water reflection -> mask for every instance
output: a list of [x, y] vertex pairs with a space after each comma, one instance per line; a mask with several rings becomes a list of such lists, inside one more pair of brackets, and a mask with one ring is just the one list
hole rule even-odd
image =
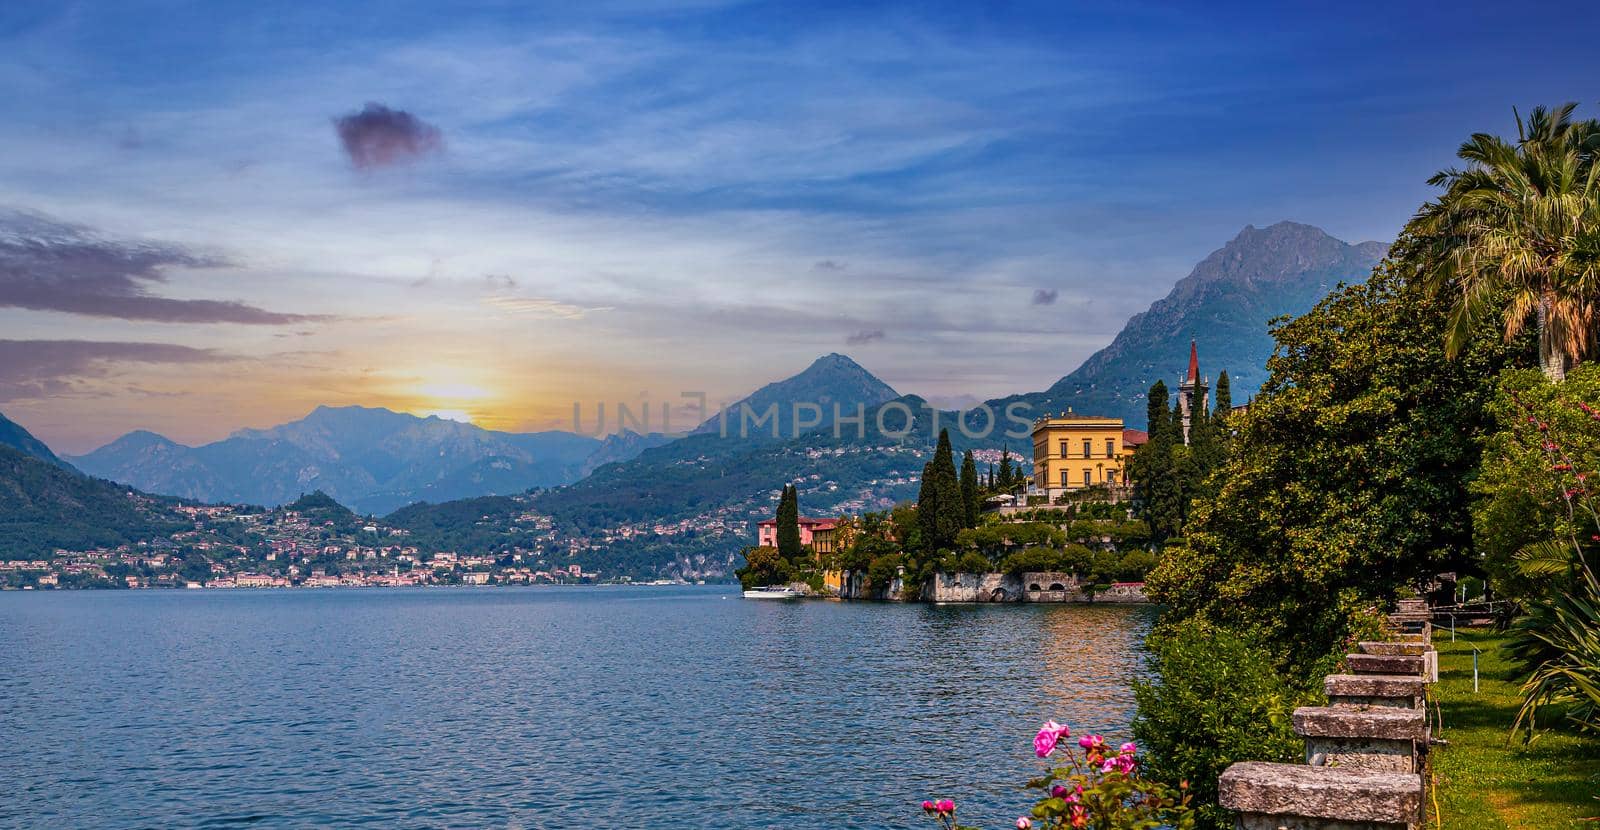
[[640, 823], [662, 828], [870, 828], [923, 826], [914, 804], [935, 792], [962, 800], [964, 819], [1004, 827], [1025, 801], [1017, 786], [1038, 768], [1029, 751], [1033, 728], [1046, 717], [1067, 720], [1076, 730], [1124, 735], [1132, 704], [1127, 681], [1141, 670], [1137, 647], [1151, 614], [1140, 608], [749, 602], [724, 587], [689, 588], [268, 592], [67, 593], [0, 596], [0, 777], [18, 796], [0, 804], [0, 826], [190, 826], [246, 822], [269, 827], [348, 825], [556, 828]]

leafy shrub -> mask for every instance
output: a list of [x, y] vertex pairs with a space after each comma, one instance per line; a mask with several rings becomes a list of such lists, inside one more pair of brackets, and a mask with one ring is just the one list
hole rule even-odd
[[868, 590], [883, 590], [888, 588], [899, 573], [899, 569], [905, 565], [905, 558], [899, 554], [886, 554], [873, 559], [868, 568], [866, 578]]
[[1066, 558], [1061, 551], [1045, 548], [1030, 548], [1010, 555], [1004, 559], [1001, 568], [1005, 573], [1014, 575], [1026, 572], [1049, 572], [1065, 570]]
[[1513, 729], [1522, 729], [1530, 741], [1535, 733], [1540, 707], [1553, 704], [1564, 708], [1567, 719], [1581, 730], [1600, 733], [1600, 586], [1590, 574], [1581, 588], [1531, 602], [1525, 615], [1513, 623], [1511, 639], [1505, 645], [1506, 652], [1526, 673], [1522, 703]]
[[954, 564], [954, 572], [976, 574], [990, 572], [993, 568], [992, 562], [986, 557], [978, 553], [969, 551], [957, 558]]
[[1304, 744], [1293, 732], [1291, 711], [1312, 697], [1295, 687], [1274, 669], [1271, 657], [1236, 634], [1190, 621], [1165, 630], [1151, 637], [1151, 665], [1157, 680], [1134, 682], [1138, 711], [1132, 726], [1134, 736], [1146, 747], [1146, 762], [1152, 777], [1169, 784], [1190, 781], [1202, 827], [1231, 827], [1231, 816], [1216, 805], [1218, 777], [1231, 763], [1248, 760], [1299, 762]]
[[736, 572], [743, 588], [747, 590], [760, 586], [789, 583], [793, 578], [792, 565], [782, 556], [776, 548], [767, 546], [751, 546], [742, 552], [747, 564]]

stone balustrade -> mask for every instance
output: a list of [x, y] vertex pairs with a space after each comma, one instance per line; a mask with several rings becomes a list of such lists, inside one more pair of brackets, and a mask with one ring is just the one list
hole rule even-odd
[[1363, 642], [1345, 659], [1350, 673], [1327, 676], [1323, 682], [1329, 705], [1298, 708], [1293, 714], [1294, 730], [1306, 741], [1305, 765], [1247, 762], [1230, 765], [1219, 781], [1220, 804], [1237, 812], [1238, 830], [1417, 830], [1424, 824], [1424, 792], [1430, 735], [1425, 704], [1425, 685], [1437, 679], [1437, 655], [1431, 645], [1431, 618], [1422, 600], [1402, 600], [1389, 622], [1400, 634], [1392, 641]]

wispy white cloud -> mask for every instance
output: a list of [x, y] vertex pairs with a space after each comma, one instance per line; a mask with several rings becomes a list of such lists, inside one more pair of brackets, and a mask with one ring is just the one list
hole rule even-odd
[[580, 319], [591, 313], [612, 310], [608, 307], [584, 307], [547, 298], [499, 295], [484, 298], [483, 303], [490, 307], [504, 312], [521, 315], [544, 316], [575, 320]]

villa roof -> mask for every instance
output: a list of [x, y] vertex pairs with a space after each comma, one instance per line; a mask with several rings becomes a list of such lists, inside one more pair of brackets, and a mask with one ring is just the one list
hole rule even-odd
[[1198, 359], [1196, 342], [1191, 339], [1191, 352], [1186, 377], [1186, 381], [1193, 383], [1198, 381], [1199, 373]]
[[[798, 525], [808, 527], [814, 530], [825, 530], [833, 528], [838, 524], [838, 518], [825, 518], [799, 517], [797, 521]], [[765, 519], [758, 522], [758, 526], [776, 526], [776, 518], [772, 519]]]
[[1123, 429], [1123, 442], [1124, 446], [1132, 446], [1136, 447], [1147, 443], [1149, 439], [1149, 434], [1145, 431], [1130, 429]]

